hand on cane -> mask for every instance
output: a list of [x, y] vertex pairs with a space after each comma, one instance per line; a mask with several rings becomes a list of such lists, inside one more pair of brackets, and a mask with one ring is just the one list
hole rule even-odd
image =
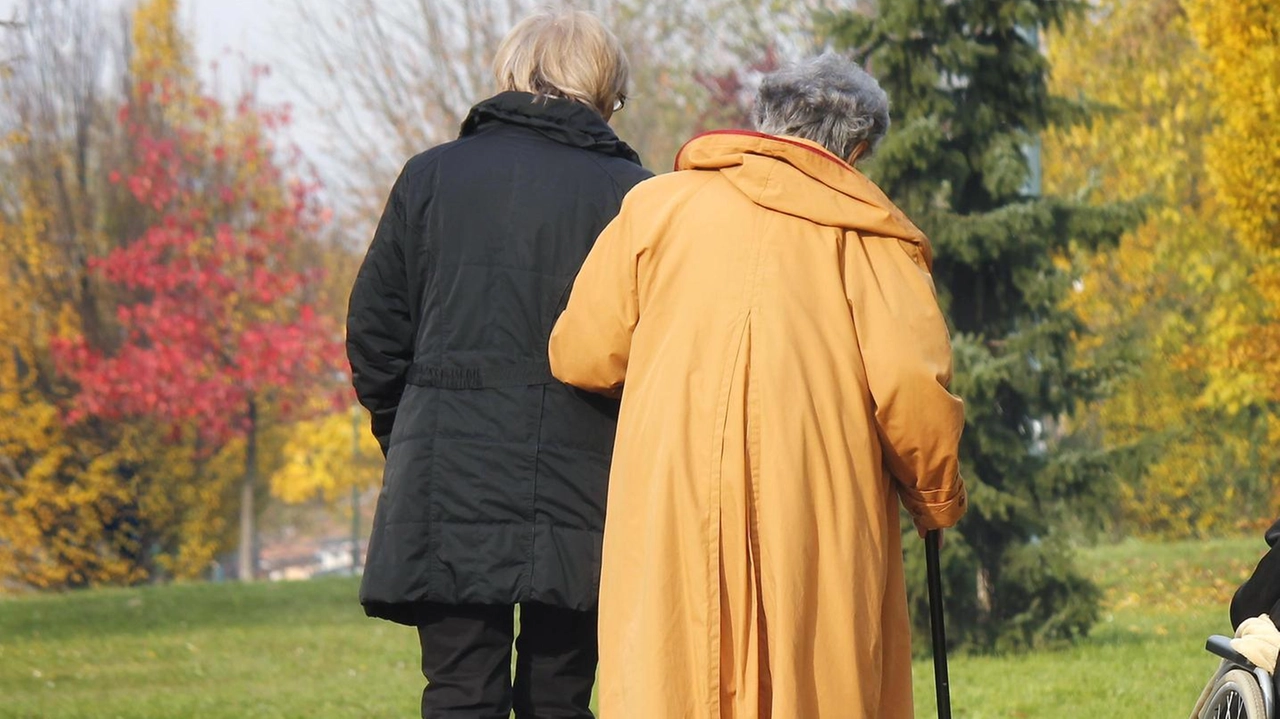
[[[945, 532], [941, 529], [937, 529], [939, 549], [943, 548], [945, 545]], [[921, 539], [925, 539], [929, 530], [926, 529], [916, 522], [917, 533]]]

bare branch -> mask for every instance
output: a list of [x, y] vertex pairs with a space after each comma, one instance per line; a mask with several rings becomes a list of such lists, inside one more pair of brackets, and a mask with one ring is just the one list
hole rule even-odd
[[[15, 9], [14, 13], [9, 20], [0, 20], [0, 30], [19, 31], [26, 25], [19, 20]], [[25, 56], [19, 55], [5, 57], [0, 57], [0, 77], [5, 76], [12, 65], [23, 60]]]
[[0, 466], [15, 484], [21, 484], [24, 480], [24, 475], [20, 472], [16, 463], [11, 457], [6, 454], [0, 453]]
[[16, 180], [0, 186], [0, 208], [20, 207], [19, 191], [33, 191], [49, 206], [48, 249], [52, 256], [39, 271], [49, 296], [36, 297], [37, 302], [48, 302], [50, 313], [58, 303], [71, 302], [85, 319], [85, 331], [91, 335], [98, 331], [101, 299], [89, 280], [88, 259], [101, 253], [104, 234], [100, 228], [102, 183], [93, 181], [103, 165], [103, 152], [115, 152], [114, 127], [103, 96], [109, 76], [110, 33], [93, 0], [28, 0], [25, 9], [25, 19], [0, 37], [0, 49], [23, 58], [0, 75], [0, 134], [19, 129], [24, 140], [7, 150], [5, 173]]
[[[324, 123], [343, 175], [329, 184], [353, 199], [345, 214], [364, 227], [377, 212], [399, 165], [411, 155], [454, 137], [459, 123], [473, 104], [494, 92], [490, 63], [499, 42], [520, 17], [546, 4], [546, 0], [345, 0], [339, 12], [325, 12], [305, 0], [294, 0], [300, 68], [313, 71], [292, 73], [298, 93]], [[847, 6], [864, 0], [797, 0], [788, 4], [769, 0], [566, 0], [563, 4], [596, 11], [614, 28], [626, 47], [633, 69], [632, 103], [615, 120], [620, 133], [655, 167], [665, 167], [677, 148], [694, 130], [709, 100], [694, 75], [742, 66], [764, 47], [777, 47], [786, 56], [811, 50], [808, 24], [814, 11], [835, 4]]]

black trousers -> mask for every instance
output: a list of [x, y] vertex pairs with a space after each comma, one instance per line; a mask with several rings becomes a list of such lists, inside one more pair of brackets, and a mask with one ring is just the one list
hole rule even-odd
[[422, 671], [428, 682], [422, 698], [423, 719], [508, 719], [513, 708], [518, 719], [594, 719], [589, 707], [598, 659], [596, 613], [575, 611], [531, 603], [520, 604], [520, 632], [515, 641], [516, 665], [512, 681], [513, 605], [427, 605], [423, 610], [418, 628], [422, 650]]

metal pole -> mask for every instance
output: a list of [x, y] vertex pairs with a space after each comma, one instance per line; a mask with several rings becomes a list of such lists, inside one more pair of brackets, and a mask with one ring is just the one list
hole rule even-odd
[[940, 560], [941, 531], [931, 530], [926, 533], [925, 542], [929, 601], [938, 713], [939, 719], [951, 719], [950, 695], [947, 662]]
[[[353, 576], [359, 573], [360, 559], [359, 545], [360, 531], [360, 494], [358, 480], [353, 485], [351, 491], [352, 516], [351, 537], [351, 568]], [[352, 472], [358, 471], [359, 463], [359, 444], [361, 415], [359, 405], [353, 407], [352, 416]]]

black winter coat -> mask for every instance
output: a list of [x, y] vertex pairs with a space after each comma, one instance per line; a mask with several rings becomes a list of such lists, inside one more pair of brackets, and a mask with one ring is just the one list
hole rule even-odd
[[596, 607], [607, 480], [617, 415], [617, 404], [558, 383], [549, 372], [547, 341], [575, 276], [600, 231], [615, 215], [627, 190], [651, 175], [600, 116], [582, 104], [507, 92], [476, 105], [462, 126], [461, 137], [410, 159], [395, 184], [350, 296], [347, 348], [359, 401], [372, 413], [372, 429], [387, 456], [360, 595], [367, 614], [414, 625], [422, 602], [504, 604], [533, 601], [582, 611]]

